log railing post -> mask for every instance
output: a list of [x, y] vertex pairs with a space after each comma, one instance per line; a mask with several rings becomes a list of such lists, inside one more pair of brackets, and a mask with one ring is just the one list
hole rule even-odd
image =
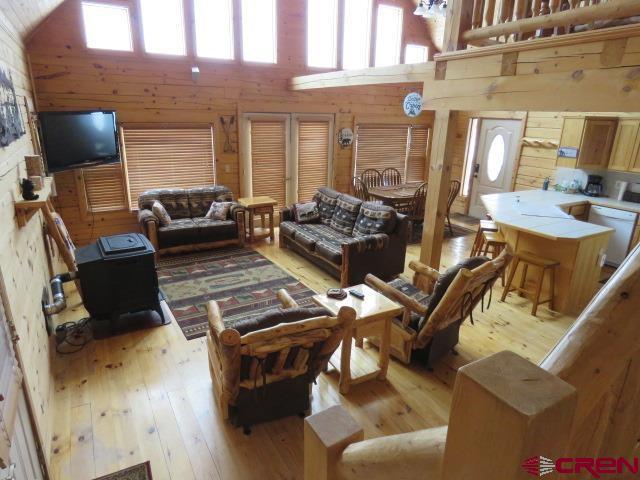
[[473, 10], [474, 6], [472, 1], [468, 0], [449, 0], [447, 6], [447, 15], [444, 34], [442, 53], [451, 52], [466, 49], [466, 43], [462, 39], [463, 33], [472, 29]]
[[460, 479], [489, 480], [498, 479], [525, 480], [532, 477], [522, 467], [523, 462], [533, 457], [543, 456], [553, 458], [563, 457], [569, 439], [577, 397], [576, 390], [565, 382], [514, 353], [505, 351], [462, 367], [458, 372], [455, 385], [441, 479]]
[[304, 425], [304, 480], [337, 480], [337, 467], [341, 454], [348, 445], [363, 440], [364, 436], [363, 430], [342, 406], [337, 405], [316, 414], [306, 417]]

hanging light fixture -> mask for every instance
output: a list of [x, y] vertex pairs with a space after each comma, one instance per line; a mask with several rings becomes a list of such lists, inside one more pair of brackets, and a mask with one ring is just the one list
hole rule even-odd
[[427, 8], [425, 4], [424, 0], [420, 0], [419, 4], [413, 13], [414, 15], [423, 16], [427, 13]]
[[427, 10], [423, 13], [423, 17], [433, 19], [440, 17], [444, 18], [446, 15], [447, 4], [447, 0], [430, 0], [427, 8], [424, 9]]

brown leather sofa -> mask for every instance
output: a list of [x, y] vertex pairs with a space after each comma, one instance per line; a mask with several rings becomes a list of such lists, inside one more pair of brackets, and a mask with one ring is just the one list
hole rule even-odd
[[281, 210], [280, 237], [280, 247], [287, 247], [325, 270], [340, 280], [341, 286], [355, 285], [363, 282], [366, 275], [370, 273], [384, 279], [391, 279], [404, 271], [407, 240], [408, 221], [405, 215], [396, 212], [393, 208], [374, 202], [367, 202], [322, 186], [313, 198], [318, 207], [319, 219], [308, 223], [295, 222], [294, 206]]
[[[138, 218], [142, 231], [154, 246], [158, 253], [175, 253], [192, 250], [200, 250], [233, 244], [245, 245], [245, 209], [234, 201], [226, 220], [216, 220], [204, 218], [213, 202], [233, 202], [233, 194], [226, 186], [216, 186], [187, 189], [157, 189], [147, 191], [141, 194], [138, 200], [139, 210]], [[162, 204], [171, 218], [170, 225], [162, 226], [160, 220], [152, 211], [152, 205], [157, 200]]]

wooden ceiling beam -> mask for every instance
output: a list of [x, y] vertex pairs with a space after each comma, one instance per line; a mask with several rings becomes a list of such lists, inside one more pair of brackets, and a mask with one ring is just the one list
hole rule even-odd
[[354, 86], [386, 84], [417, 83], [421, 83], [427, 78], [432, 78], [435, 72], [435, 62], [428, 62], [418, 64], [398, 65], [386, 67], [378, 67], [353, 70], [338, 71], [295, 77], [290, 80], [289, 89], [294, 91], [325, 88], [332, 88]]

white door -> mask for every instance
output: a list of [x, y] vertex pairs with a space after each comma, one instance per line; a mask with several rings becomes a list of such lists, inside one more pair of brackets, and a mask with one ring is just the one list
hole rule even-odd
[[15, 355], [10, 335], [5, 312], [2, 301], [0, 301], [0, 479], [15, 480], [38, 480], [43, 477], [40, 469], [34, 432], [32, 428], [22, 384], [22, 374]]
[[482, 195], [505, 192], [510, 191], [518, 152], [518, 145], [522, 125], [520, 120], [484, 119], [481, 124], [475, 167], [470, 199], [469, 215], [478, 218], [484, 218], [486, 211], [481, 200]]
[[331, 171], [333, 151], [333, 139], [334, 119], [333, 115], [312, 114], [246, 114], [243, 118], [242, 136], [243, 154], [242, 168], [243, 180], [243, 196], [270, 196], [278, 202], [278, 207], [283, 207], [299, 201], [304, 202], [309, 201], [316, 188], [322, 186], [331, 186]]
[[25, 397], [22, 393], [18, 401], [17, 415], [14, 426], [14, 432], [11, 444], [9, 459], [10, 469], [13, 465], [13, 470], [7, 479], [14, 480], [39, 480], [43, 478], [38, 458], [34, 434], [32, 430]]

